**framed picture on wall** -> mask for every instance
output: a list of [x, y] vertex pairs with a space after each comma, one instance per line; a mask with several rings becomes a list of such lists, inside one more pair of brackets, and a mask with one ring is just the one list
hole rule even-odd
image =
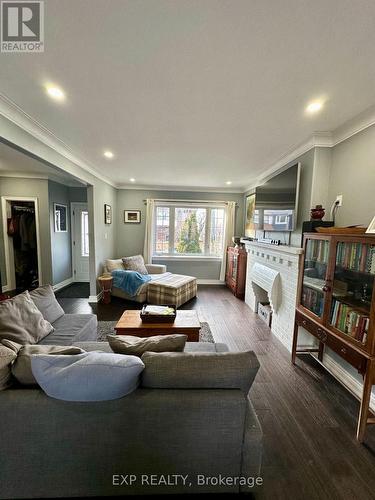
[[124, 223], [130, 223], [137, 224], [141, 223], [141, 211], [139, 210], [125, 210], [124, 213]]
[[246, 195], [245, 210], [245, 236], [250, 238], [255, 236], [254, 211], [255, 213], [255, 193], [254, 193], [247, 196]]
[[104, 207], [104, 214], [105, 224], [111, 224], [112, 222], [112, 209], [111, 205], [107, 204], [105, 204]]
[[55, 232], [67, 232], [67, 206], [62, 204], [54, 203], [54, 226]]

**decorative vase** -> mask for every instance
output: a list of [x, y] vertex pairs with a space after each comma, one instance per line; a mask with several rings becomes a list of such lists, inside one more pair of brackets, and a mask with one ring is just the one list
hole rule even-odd
[[316, 207], [311, 209], [310, 216], [311, 214], [311, 220], [322, 220], [325, 215], [325, 210], [322, 205], [316, 205]]

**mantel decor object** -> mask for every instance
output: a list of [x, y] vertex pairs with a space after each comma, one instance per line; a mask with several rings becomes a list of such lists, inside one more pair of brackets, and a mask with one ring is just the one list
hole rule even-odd
[[322, 205], [316, 205], [315, 208], [312, 208], [310, 213], [311, 217], [311, 220], [321, 220], [324, 218], [325, 214], [325, 210]]

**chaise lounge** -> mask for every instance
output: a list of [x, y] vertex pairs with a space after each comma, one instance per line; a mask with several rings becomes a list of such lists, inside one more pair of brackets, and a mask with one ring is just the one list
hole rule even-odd
[[[192, 299], [197, 295], [197, 281], [195, 277], [170, 273], [166, 271], [166, 266], [154, 264], [145, 264], [146, 269], [151, 276], [151, 281], [142, 285], [138, 290], [136, 296], [131, 296], [119, 288], [113, 287], [112, 292], [113, 296], [140, 303], [147, 302], [155, 304], [173, 304], [178, 307]], [[123, 259], [106, 259], [103, 273], [108, 274], [115, 270], [123, 270]]]

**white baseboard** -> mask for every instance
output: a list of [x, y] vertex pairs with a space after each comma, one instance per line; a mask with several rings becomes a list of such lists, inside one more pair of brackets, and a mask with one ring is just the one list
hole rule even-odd
[[53, 290], [56, 291], [57, 291], [71, 284], [75, 281], [73, 276], [61, 282], [52, 286]]
[[200, 285], [225, 285], [225, 281], [218, 280], [212, 279], [197, 279], [197, 284]]
[[3, 285], [5, 286], [2, 286], [2, 293], [8, 292], [9, 291], [9, 287], [7, 285]]
[[88, 301], [90, 303], [97, 303], [101, 301], [103, 294], [103, 290], [96, 295], [90, 295]]
[[[354, 395], [357, 399], [361, 399], [362, 395], [363, 388], [363, 384], [357, 380], [332, 358], [329, 354], [325, 353], [323, 364], [314, 356], [321, 365], [335, 378]], [[375, 396], [373, 392], [370, 401], [370, 408], [372, 412], [375, 412]]]

